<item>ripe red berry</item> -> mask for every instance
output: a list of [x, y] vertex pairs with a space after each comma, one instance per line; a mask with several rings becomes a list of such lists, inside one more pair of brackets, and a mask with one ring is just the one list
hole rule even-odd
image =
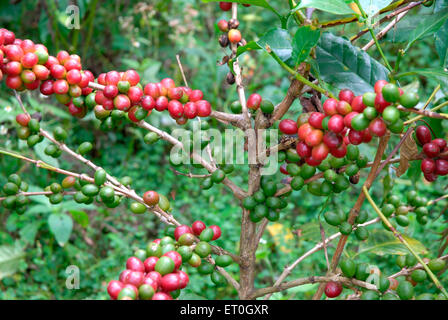
[[168, 104], [168, 110], [172, 118], [176, 119], [180, 118], [183, 114], [183, 106], [179, 101], [175, 100], [171, 100]]
[[179, 276], [180, 283], [179, 285], [179, 289], [183, 289], [187, 286], [189, 281], [189, 277], [187, 273], [181, 270], [178, 270], [174, 272]]
[[228, 32], [229, 28], [228, 23], [226, 20], [223, 19], [221, 20], [217, 23], [218, 29], [222, 32]]
[[222, 11], [229, 11], [232, 7], [232, 3], [230, 2], [220, 2], [219, 5]]
[[305, 162], [309, 165], [315, 167], [320, 165], [322, 161], [314, 158], [312, 156], [310, 157], [305, 159]]
[[[306, 158], [311, 156], [312, 152], [312, 148], [302, 141], [299, 141], [296, 146], [296, 150], [298, 155], [302, 158]], [[325, 137], [324, 138], [325, 140]]]
[[38, 62], [38, 58], [36, 54], [31, 52], [29, 52], [25, 54], [24, 55], [21, 59], [21, 62], [24, 68], [32, 69]]
[[364, 131], [362, 131], [350, 130], [348, 136], [349, 142], [354, 145], [358, 145], [362, 143], [364, 138]]
[[416, 129], [416, 136], [420, 144], [424, 145], [427, 143], [431, 142], [431, 138], [432, 139], [430, 130], [425, 126], [418, 126]]
[[70, 54], [66, 51], [60, 51], [59, 53], [58, 51], [57, 58], [60, 64], [63, 64], [70, 58]]
[[192, 90], [189, 94], [189, 101], [194, 102], [198, 101], [203, 99], [203, 92], [200, 90]]
[[133, 286], [138, 287], [143, 283], [145, 277], [143, 272], [131, 270], [128, 274], [124, 280], [124, 284], [128, 284]]
[[29, 90], [33, 90], [37, 89], [40, 85], [40, 83], [41, 83], [39, 79], [36, 79], [36, 80], [30, 83], [24, 83], [25, 88]]
[[380, 137], [384, 136], [387, 130], [387, 129], [386, 125], [382, 119], [378, 118], [377, 118], [373, 120], [372, 120], [369, 125], [369, 130], [372, 134], [377, 136]]
[[123, 81], [127, 81], [129, 82], [131, 86], [137, 86], [137, 85], [140, 81], [140, 77], [138, 73], [134, 70], [127, 70], [124, 74], [122, 78]]
[[63, 66], [59, 64], [54, 64], [56, 65], [51, 66], [50, 71], [52, 76], [57, 79], [64, 79], [66, 75], [66, 70]]
[[80, 71], [76, 69], [71, 69], [73, 70], [68, 71], [66, 75], [66, 79], [69, 84], [78, 84], [81, 82], [82, 78], [81, 72]]
[[107, 99], [112, 99], [116, 97], [117, 96], [119, 91], [117, 86], [113, 85], [106, 85], [104, 88], [103, 93], [104, 97], [109, 98]]
[[422, 160], [421, 165], [421, 171], [426, 174], [429, 174], [434, 172], [436, 168], [436, 163], [435, 161], [431, 159], [426, 158]]
[[336, 114], [332, 116], [331, 117], [328, 123], [328, 129], [336, 133], [341, 133], [344, 128], [344, 118], [340, 115]]
[[324, 135], [323, 140], [323, 141], [330, 149], [334, 149], [339, 147], [342, 143], [342, 138], [334, 132], [329, 131]]
[[47, 95], [48, 96], [54, 93], [53, 88], [53, 81], [51, 80], [47, 80], [42, 83], [40, 87], [40, 91], [43, 95]]
[[357, 96], [353, 98], [352, 103], [351, 101], [352, 110], [357, 112], [360, 113], [366, 108], [366, 105], [364, 105], [363, 100], [363, 96], [361, 95], [362, 96]]
[[315, 129], [311, 131], [311, 132], [305, 139], [306, 144], [312, 147], [319, 145], [322, 141], [323, 137], [323, 131], [322, 131], [318, 129]]
[[430, 142], [423, 145], [423, 152], [430, 158], [434, 158], [438, 156], [440, 152], [440, 148], [439, 147], [436, 143]]
[[237, 29], [231, 29], [228, 33], [228, 38], [230, 42], [235, 44], [241, 41], [242, 37], [241, 32]]
[[58, 80], [54, 82], [53, 87], [54, 93], [59, 94], [64, 94], [68, 93], [69, 89], [69, 86], [66, 80]]
[[22, 113], [23, 114], [18, 114], [16, 117], [16, 122], [21, 125], [21, 126], [26, 127], [28, 126], [28, 122], [32, 119], [31, 118], [28, 114]]
[[116, 71], [110, 71], [106, 73], [105, 76], [104, 80], [106, 85], [112, 85], [117, 86], [119, 81], [121, 80], [121, 78], [120, 74]]
[[6, 76], [5, 84], [10, 88], [15, 90], [19, 90], [23, 85], [23, 82], [20, 76], [8, 76], [7, 78]]
[[369, 143], [373, 138], [373, 137], [370, 132], [368, 128], [364, 130], [363, 131], [364, 135], [363, 142], [365, 143]]
[[119, 110], [126, 111], [130, 108], [131, 104], [131, 102], [127, 95], [119, 94], [121, 95], [116, 96], [113, 101], [115, 108]]
[[171, 296], [168, 294], [164, 292], [157, 292], [153, 295], [152, 300], [173, 300]]
[[324, 143], [320, 143], [320, 144], [312, 148], [312, 158], [313, 158], [320, 161], [324, 160], [328, 155], [329, 153], [329, 147]]
[[326, 114], [331, 116], [336, 114], [338, 113], [337, 110], [338, 100], [331, 98], [330, 98], [326, 100], [323, 105], [323, 108]]
[[191, 228], [187, 225], [180, 225], [175, 228], [174, 233], [175, 240], [178, 241], [180, 237], [184, 234], [188, 233], [192, 234], [193, 232]]
[[335, 157], [338, 158], [344, 158], [347, 153], [347, 146], [345, 144], [341, 144], [339, 147], [330, 149], [330, 153]]
[[126, 269], [128, 269], [134, 271], [144, 272], [145, 270], [144, 265], [142, 261], [136, 257], [129, 257], [126, 263]]
[[256, 110], [260, 107], [262, 101], [262, 97], [259, 94], [255, 93], [250, 95], [247, 102], [247, 106], [249, 109]]
[[425, 179], [429, 182], [433, 182], [437, 180], [437, 175], [435, 173], [425, 174], [425, 173], [423, 174]]
[[50, 74], [50, 72], [45, 66], [41, 65], [35, 65], [32, 70], [34, 74], [35, 74], [37, 79], [42, 80], [47, 80]]
[[313, 128], [309, 123], [305, 123], [301, 125], [298, 130], [298, 135], [300, 140], [305, 141], [306, 137], [312, 132]]
[[169, 78], [164, 78], [166, 79], [163, 79], [160, 83], [162, 87], [168, 90], [175, 87], [175, 83], [173, 79]]
[[73, 70], [75, 69], [80, 71], [82, 68], [81, 63], [78, 61], [74, 59], [70, 58], [64, 64], [64, 68], [68, 71]]
[[168, 98], [172, 100], [180, 100], [182, 97], [184, 93], [182, 89], [178, 87], [173, 87], [175, 88], [170, 88], [168, 91]]
[[353, 99], [355, 96], [353, 92], [351, 90], [347, 89], [344, 89], [339, 92], [339, 100], [344, 101], [345, 101], [350, 104], [351, 104]]
[[160, 92], [158, 86], [154, 83], [148, 83], [144, 88], [144, 94], [150, 96], [154, 99], [156, 99], [160, 96]]
[[351, 124], [352, 120], [355, 116], [359, 114], [358, 112], [353, 111], [351, 112], [344, 117], [344, 123], [345, 127], [352, 129]]
[[159, 202], [159, 194], [155, 191], [150, 190], [150, 191], [145, 192], [143, 196], [143, 200], [147, 205], [152, 206], [157, 205]]
[[145, 268], [145, 272], [148, 273], [154, 271], [154, 268], [156, 264], [159, 259], [158, 257], [152, 256], [145, 259], [145, 261], [143, 263]]
[[24, 53], [21, 47], [17, 45], [9, 45], [5, 47], [4, 53], [5, 53], [7, 58], [11, 61], [15, 61], [20, 62], [22, 58], [24, 55]]
[[138, 87], [134, 86], [132, 87], [130, 87], [128, 92], [127, 93], [128, 96], [130, 100], [133, 105], [138, 104], [140, 103], [144, 93], [142, 89]]
[[155, 102], [155, 109], [158, 111], [163, 111], [167, 109], [168, 107], [168, 100], [165, 96], [161, 96], [157, 98]]
[[124, 285], [122, 282], [114, 280], [113, 280], [111, 281], [110, 281], [107, 287], [107, 291], [112, 300], [116, 300], [121, 290], [123, 289]]
[[382, 88], [387, 84], [389, 83], [385, 80], [379, 80], [375, 83], [374, 88], [375, 93], [380, 94], [382, 93]]
[[437, 138], [433, 140], [432, 139], [432, 143], [434, 143], [439, 146], [439, 147], [442, 153], [442, 149], [443, 151], [447, 146], [447, 141], [443, 139], [439, 138]]
[[375, 107], [378, 112], [381, 113], [385, 110], [384, 109], [388, 107], [391, 103], [387, 102], [384, 98], [381, 92], [379, 94], [378, 92], [375, 98]]
[[20, 75], [23, 70], [22, 64], [20, 62], [14, 61], [9, 61], [4, 67], [5, 74], [11, 76], [16, 76]]
[[195, 102], [197, 110], [198, 116], [201, 117], [208, 117], [211, 113], [211, 106], [209, 102], [205, 100], [200, 100], [196, 102]]
[[219, 226], [215, 225], [211, 225], [209, 228], [213, 230], [214, 234], [212, 240], [216, 240], [220, 238], [221, 234], [221, 228]]
[[150, 111], [150, 110], [154, 109], [155, 105], [155, 100], [150, 96], [146, 95], [142, 97], [141, 104], [141, 105], [143, 109]]
[[199, 236], [204, 229], [206, 229], [206, 226], [204, 222], [197, 220], [199, 221], [195, 221], [192, 225], [192, 229], [195, 235], [198, 236]]
[[170, 273], [163, 276], [161, 282], [161, 287], [164, 292], [169, 292], [177, 290], [180, 286], [180, 280], [178, 275], [174, 273]]
[[317, 112], [312, 112], [310, 116], [309, 115], [308, 123], [313, 127], [317, 129], [322, 129], [322, 120], [327, 116], [323, 113]]
[[184, 106], [184, 116], [189, 119], [192, 119], [196, 117], [197, 115], [197, 111], [196, 104], [193, 102], [187, 102]]
[[337, 111], [340, 115], [345, 115], [349, 114], [352, 110], [352, 108], [350, 104], [348, 102], [344, 101], [339, 101], [336, 107]]
[[343, 289], [341, 284], [336, 282], [328, 282], [325, 287], [325, 293], [328, 298], [333, 298], [337, 297], [341, 294], [342, 290]]
[[297, 125], [295, 121], [290, 119], [284, 119], [280, 121], [279, 125], [279, 129], [283, 134], [292, 135], [297, 134]]
[[444, 176], [448, 174], [448, 161], [443, 159], [439, 159], [435, 161], [436, 163], [435, 173], [439, 175]]

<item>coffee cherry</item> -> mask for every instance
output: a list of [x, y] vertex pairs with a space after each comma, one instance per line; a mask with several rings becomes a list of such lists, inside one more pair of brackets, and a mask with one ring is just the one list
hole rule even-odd
[[158, 204], [159, 202], [159, 195], [157, 192], [153, 191], [146, 191], [143, 196], [143, 200], [146, 204], [150, 206], [154, 206]]
[[283, 134], [292, 135], [297, 134], [298, 130], [297, 131], [297, 126], [296, 122], [290, 119], [284, 119], [280, 121], [279, 125], [279, 129]]
[[420, 141], [420, 144], [424, 145], [427, 143], [431, 142], [431, 138], [432, 139], [430, 130], [425, 126], [418, 126], [416, 129], [416, 136], [418, 140], [419, 143]]
[[406, 108], [411, 108], [415, 107], [418, 103], [419, 102], [419, 98], [417, 94], [412, 92], [406, 92], [402, 95], [400, 96], [399, 101], [402, 106]]
[[196, 102], [195, 101], [198, 116], [201, 117], [206, 117], [210, 116], [211, 112], [212, 112], [211, 105], [208, 101], [204, 100], [200, 100]]
[[340, 133], [344, 128], [344, 118], [340, 115], [337, 114], [332, 116], [331, 117], [328, 123], [328, 129], [334, 132], [335, 133]]
[[235, 77], [233, 73], [231, 72], [229, 72], [226, 77], [226, 82], [230, 85], [231, 85], [235, 83]]
[[312, 112], [309, 117], [308, 122], [311, 126], [317, 129], [322, 129], [322, 121], [325, 117], [325, 114], [318, 112]]
[[321, 143], [318, 145], [313, 147], [312, 152], [312, 158], [317, 160], [318, 161], [324, 160], [328, 155], [329, 153], [329, 148], [325, 143]]
[[221, 20], [217, 23], [218, 29], [222, 32], [228, 32], [229, 30], [229, 26], [227, 21], [223, 19]]
[[388, 106], [390, 107], [385, 108], [383, 112], [382, 113], [383, 120], [389, 123], [394, 123], [399, 119], [400, 115], [400, 113], [397, 108], [393, 106]]
[[437, 138], [433, 140], [432, 139], [432, 143], [434, 143], [438, 145], [441, 151], [442, 153], [443, 151], [447, 146], [447, 142], [446, 140], [439, 138]]
[[439, 159], [435, 161], [436, 166], [435, 169], [435, 174], [442, 176], [444, 176], [448, 174], [448, 160], [440, 159]]
[[107, 291], [111, 299], [115, 300], [117, 299], [119, 294], [124, 287], [124, 285], [122, 282], [114, 280], [110, 281], [107, 287]]
[[234, 18], [230, 19], [228, 22], [228, 25], [229, 29], [237, 29], [239, 26], [239, 21], [236, 19], [232, 19]]
[[383, 93], [377, 93], [376, 97], [375, 98], [375, 108], [376, 108], [378, 112], [382, 113], [384, 110], [386, 108], [391, 104], [385, 100], [382, 94]]
[[318, 129], [315, 129], [310, 132], [310, 134], [305, 138], [305, 142], [308, 146], [313, 147], [318, 145], [322, 142], [323, 138], [323, 131], [322, 131]]
[[106, 85], [103, 91], [103, 95], [107, 98], [112, 99], [116, 97], [118, 95], [119, 91], [118, 87], [114, 85]]
[[351, 123], [351, 127], [355, 130], [358, 131], [362, 131], [368, 127], [370, 123], [369, 119], [365, 117], [366, 116], [362, 113], [357, 115], [352, 119]]
[[377, 136], [380, 137], [384, 136], [386, 133], [387, 129], [386, 125], [382, 119], [378, 118], [375, 118], [377, 119], [372, 120], [369, 126], [369, 130], [372, 134]]
[[375, 83], [374, 87], [374, 90], [376, 94], [382, 93], [382, 89], [384, 86], [388, 84], [389, 83], [385, 80], [379, 80]]
[[396, 290], [396, 291], [401, 300], [409, 300], [413, 297], [414, 293], [414, 289], [411, 283], [407, 281], [400, 281]]
[[262, 97], [259, 94], [255, 93], [250, 95], [247, 101], [247, 106], [249, 109], [256, 110], [260, 107], [262, 101]]
[[328, 282], [325, 287], [325, 293], [328, 298], [335, 298], [339, 296], [341, 294], [342, 290], [343, 289], [341, 284], [336, 282]]
[[202, 231], [206, 229], [206, 226], [204, 222], [200, 221], [195, 221], [192, 225], [192, 229], [195, 235], [198, 236], [202, 233]]
[[383, 96], [385, 101], [393, 103], [398, 101], [400, 98], [400, 93], [399, 89], [395, 84], [389, 83], [385, 85], [382, 88], [381, 92]]
[[430, 158], [434, 158], [438, 156], [440, 152], [440, 150], [439, 146], [435, 143], [431, 142], [427, 143], [425, 143], [423, 147], [423, 152]]
[[355, 96], [353, 92], [351, 90], [347, 89], [344, 89], [339, 92], [339, 100], [344, 101], [345, 101], [350, 104], [351, 104]]
[[242, 38], [241, 33], [238, 29], [231, 29], [228, 33], [228, 38], [231, 43], [235, 44], [241, 41]]
[[232, 6], [232, 3], [230, 2], [220, 2], [219, 4], [219, 8], [220, 7], [222, 11], [227, 11], [231, 10]]
[[421, 171], [426, 174], [429, 174], [434, 172], [436, 168], [436, 164], [434, 160], [430, 159], [426, 158], [428, 159], [423, 159], [421, 163]]
[[323, 105], [323, 108], [326, 114], [331, 116], [336, 114], [338, 113], [337, 110], [338, 101], [336, 99], [330, 98], [326, 100]]

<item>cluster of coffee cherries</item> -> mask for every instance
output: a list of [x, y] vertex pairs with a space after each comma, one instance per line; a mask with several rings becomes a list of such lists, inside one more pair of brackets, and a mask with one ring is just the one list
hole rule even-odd
[[359, 181], [359, 173], [361, 169], [366, 167], [368, 163], [367, 157], [361, 154], [357, 146], [349, 144], [346, 148], [346, 153], [344, 157], [340, 158], [330, 155], [317, 166], [313, 166], [307, 163], [299, 155], [295, 148], [291, 148], [285, 151], [278, 152], [278, 162], [286, 162], [280, 166], [280, 172], [291, 177], [289, 182], [292, 190], [301, 190], [306, 184], [308, 193], [318, 196], [327, 196], [333, 193], [339, 193], [349, 188], [351, 184], [357, 184]]
[[357, 239], [361, 241], [367, 240], [369, 236], [369, 231], [363, 226], [358, 225], [365, 223], [368, 219], [368, 213], [365, 211], [360, 211], [356, 218], [355, 223], [353, 226], [348, 222], [348, 213], [343, 211], [344, 210], [340, 210], [335, 212], [332, 211], [328, 211], [324, 214], [324, 218], [327, 223], [333, 226], [338, 227], [341, 234], [347, 236], [351, 234], [354, 228], [354, 233]]
[[[189, 275], [181, 269], [188, 265], [198, 269], [199, 274], [210, 274], [213, 282], [217, 285], [225, 285], [227, 280], [217, 271], [215, 266], [204, 259], [209, 258], [212, 250], [209, 242], [217, 239], [222, 235], [219, 227], [215, 225], [207, 227], [202, 221], [195, 221], [191, 227], [187, 225], [181, 225], [172, 230], [168, 229], [167, 235], [148, 244], [146, 250], [140, 249], [136, 250], [133, 257], [127, 259], [126, 269], [120, 273], [119, 279], [110, 281], [107, 287], [107, 291], [112, 300], [170, 300], [178, 298], [181, 290], [189, 284]], [[233, 261], [231, 257], [226, 255], [221, 255], [215, 258], [216, 266], [225, 267], [229, 266]], [[199, 242], [195, 243], [197, 237], [199, 237]]]
[[277, 191], [283, 187], [283, 184], [277, 183], [271, 178], [267, 176], [262, 176], [260, 183], [260, 189], [251, 196], [246, 197], [242, 202], [244, 208], [250, 211], [250, 220], [255, 223], [259, 222], [264, 218], [265, 218], [272, 222], [280, 220], [280, 211], [286, 207], [288, 203], [285, 199], [290, 193], [283, 194], [282, 196], [276, 196]]
[[[395, 278], [389, 278], [383, 275], [379, 268], [376, 266], [361, 262], [358, 263], [349, 258], [341, 260], [339, 265], [342, 275], [349, 278], [354, 278], [358, 280], [375, 284], [378, 290], [369, 290], [362, 288], [361, 300], [411, 300], [415, 295], [414, 288], [418, 283], [422, 283], [429, 279], [425, 270], [420, 268], [416, 268], [406, 276], [402, 276]], [[408, 269], [414, 268], [417, 264], [417, 260], [412, 254], [398, 256], [396, 262], [401, 269], [405, 268]], [[340, 283], [334, 282], [328, 282], [325, 288], [325, 293], [328, 298], [335, 298], [341, 294], [343, 287]], [[423, 260], [432, 272], [438, 272], [444, 269], [445, 265], [445, 261], [439, 258], [433, 259], [424, 258]], [[417, 300], [425, 300], [444, 299], [443, 295], [436, 295], [424, 293], [416, 297]]]
[[[239, 20], [232, 18], [229, 20], [222, 19], [218, 21], [217, 26], [219, 30], [223, 33], [219, 38], [219, 42], [220, 46], [224, 48], [229, 47], [230, 49], [234, 45], [238, 46], [237, 47], [246, 45], [246, 40], [242, 38], [242, 35], [239, 29], [238, 31], [239, 24]], [[220, 2], [219, 5], [222, 11], [227, 11], [231, 10], [232, 6], [232, 2]], [[235, 78], [232, 72], [229, 72], [226, 79], [228, 84], [235, 84]], [[245, 6], [249, 6], [251, 5], [242, 4]]]
[[150, 83], [143, 87], [140, 82], [140, 75], [134, 70], [128, 70], [124, 72], [112, 71], [102, 74], [96, 79], [90, 71], [82, 69], [80, 56], [62, 50], [55, 57], [48, 54], [48, 50], [43, 44], [35, 44], [30, 40], [22, 40], [15, 37], [14, 33], [5, 29], [0, 29], [0, 81], [6, 75], [5, 83], [10, 88], [19, 91], [40, 89], [41, 93], [46, 96], [54, 95], [57, 100], [68, 107], [68, 111], [75, 117], [83, 118], [91, 108], [94, 112], [96, 117], [104, 122], [120, 121], [126, 113], [131, 121], [138, 122], [150, 114], [153, 109], [160, 111], [168, 110], [171, 116], [179, 124], [185, 124], [188, 120], [198, 117], [208, 117], [211, 113], [211, 105], [208, 101], [203, 99], [203, 92], [185, 87], [176, 87], [174, 81], [169, 78], [164, 79], [159, 83]]
[[421, 162], [421, 171], [423, 172], [424, 176], [427, 181], [432, 182], [436, 180], [438, 176], [444, 176], [448, 174], [448, 152], [447, 141], [441, 138], [432, 139], [431, 133], [427, 126], [419, 126], [416, 128], [415, 135], [418, 142], [422, 147], [423, 154], [424, 158]]
[[[260, 109], [263, 113], [267, 115], [272, 114], [275, 108], [272, 102], [268, 100], [264, 99], [258, 93], [254, 93], [249, 96], [249, 97], [246, 104], [249, 111], [254, 112]], [[232, 113], [237, 114], [241, 114], [242, 110], [241, 102], [238, 99], [230, 104], [230, 109]]]
[[8, 177], [8, 181], [4, 184], [1, 192], [4, 197], [5, 198], [1, 201], [4, 208], [14, 211], [19, 214], [22, 214], [26, 211], [29, 200], [25, 195], [21, 194], [23, 192], [27, 192], [29, 187], [27, 183], [22, 180], [18, 174], [12, 174]]

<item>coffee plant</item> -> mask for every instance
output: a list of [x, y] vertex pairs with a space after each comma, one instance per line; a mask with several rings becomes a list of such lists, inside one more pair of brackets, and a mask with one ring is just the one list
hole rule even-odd
[[[226, 66], [224, 91], [237, 93], [238, 100], [228, 102], [228, 109], [215, 104], [214, 92], [190, 87], [184, 68], [188, 67], [188, 59], [176, 58], [183, 83], [168, 78], [146, 83], [135, 69], [105, 71], [96, 75], [87, 69], [80, 55], [63, 50], [51, 53], [47, 47], [13, 30], [0, 29], [0, 76], [2, 92], [14, 97], [20, 110], [15, 118], [15, 137], [30, 149], [45, 145], [41, 154], [21, 154], [4, 145], [0, 150], [3, 158], [17, 158], [50, 178], [42, 190], [29, 190], [30, 177], [21, 169], [7, 177], [2, 186], [0, 199], [5, 215], [23, 215], [33, 208], [32, 197], [46, 196], [50, 205], [64, 205], [66, 199], [85, 205], [96, 204], [107, 210], [126, 205], [128, 215], [153, 215], [166, 226], [147, 246], [128, 253], [121, 274], [109, 274], [106, 291], [112, 300], [171, 300], [181, 297], [181, 291], [189, 286], [191, 272], [209, 278], [217, 289], [231, 287], [240, 299], [270, 298], [274, 294], [298, 287], [318, 283], [312, 297], [373, 300], [447, 299], [446, 282], [446, 229], [431, 230], [433, 221], [446, 215], [447, 193], [431, 199], [416, 184], [437, 185], [446, 193], [448, 172], [447, 115], [441, 112], [447, 104], [448, 1], [419, 1], [311, 0], [293, 1], [236, 0], [229, 2], [203, 0], [220, 18], [215, 21], [214, 45], [222, 48], [219, 66]], [[59, 123], [49, 131], [46, 126], [50, 120], [41, 112], [30, 112], [30, 97], [58, 102], [60, 111], [91, 124], [95, 120], [100, 123], [99, 129], [109, 133], [132, 125], [146, 131], [142, 138], [146, 145], [164, 144], [164, 152], [180, 185], [182, 178], [194, 180], [204, 191], [223, 185], [241, 210], [231, 214], [240, 218], [240, 238], [235, 250], [223, 249], [232, 247], [219, 225], [208, 225], [192, 215], [191, 224], [182, 223], [184, 209], [177, 206], [175, 197], [156, 190], [134, 190], [132, 178], [113, 176], [112, 169], [94, 163], [96, 146], [87, 140], [70, 146], [72, 132]], [[317, 242], [313, 248], [294, 258], [262, 287], [254, 286], [262, 266], [258, 253], [268, 226], [281, 226], [287, 219], [289, 204], [301, 206], [301, 195], [310, 194], [319, 206], [318, 212], [305, 212], [317, 228]], [[288, 81], [289, 87], [277, 104], [264, 97], [260, 86], [251, 86], [244, 62], [247, 55], [270, 57], [275, 68], [284, 73], [279, 81]], [[384, 52], [383, 38], [388, 39], [406, 15], [422, 8], [430, 11], [410, 32], [406, 43], [395, 50], [393, 56]], [[442, 63], [438, 68], [408, 69], [406, 60], [417, 43], [432, 38]], [[239, 13], [266, 10], [278, 18], [277, 25], [269, 26], [257, 36], [243, 32]], [[393, 244], [395, 248], [383, 251], [381, 256], [397, 265], [394, 270], [366, 262], [355, 249], [346, 247], [348, 240], [357, 247]], [[432, 253], [411, 236], [411, 225], [442, 234], [442, 249]], [[305, 277], [291, 279], [291, 273], [305, 258], [320, 253], [322, 262]], [[157, 112], [168, 115], [177, 128], [169, 133], [150, 121]], [[424, 99], [409, 81], [414, 75], [434, 86]], [[14, 266], [3, 246], [0, 255], [0, 278], [12, 273], [1, 269]], [[406, 173], [413, 181], [404, 195], [395, 186]], [[50, 160], [64, 156], [78, 162], [70, 167], [55, 166]], [[230, 151], [224, 132], [228, 128], [240, 133], [241, 139], [232, 140]], [[342, 203], [344, 194], [349, 196], [350, 204]], [[368, 146], [374, 146], [375, 154], [368, 152]], [[360, 37], [367, 43], [360, 49]], [[297, 226], [297, 235], [306, 228]], [[104, 148], [115, 149], [112, 142]], [[211, 243], [219, 238], [221, 246]], [[239, 177], [246, 175], [247, 185]]]

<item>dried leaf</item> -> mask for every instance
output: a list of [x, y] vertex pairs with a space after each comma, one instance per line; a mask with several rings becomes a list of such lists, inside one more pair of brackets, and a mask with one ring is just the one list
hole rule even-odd
[[408, 169], [410, 167], [409, 162], [410, 160], [415, 158], [418, 154], [418, 150], [417, 145], [414, 139], [412, 134], [410, 134], [404, 141], [400, 149], [400, 164], [398, 168], [396, 170], [397, 177], [399, 177], [405, 173]]

